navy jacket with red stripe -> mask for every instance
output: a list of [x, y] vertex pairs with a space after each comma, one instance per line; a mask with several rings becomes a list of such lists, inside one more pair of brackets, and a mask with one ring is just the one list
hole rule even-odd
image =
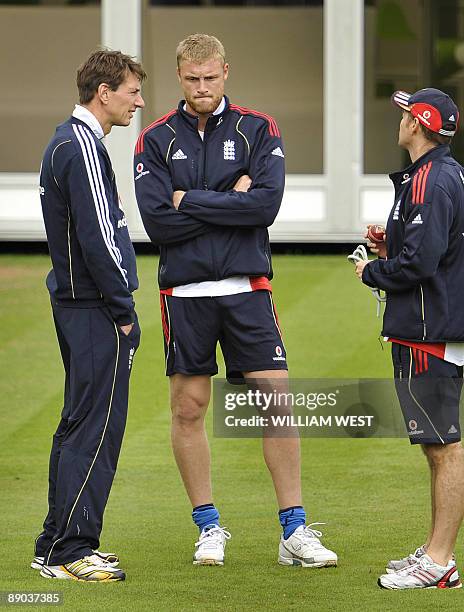
[[40, 177], [42, 208], [49, 248], [53, 267], [47, 278], [47, 286], [54, 303], [67, 307], [108, 307], [113, 318], [120, 326], [134, 321], [135, 315], [132, 293], [138, 286], [135, 254], [129, 235], [124, 212], [120, 207], [115, 177], [107, 150], [86, 123], [74, 117], [58, 126], [44, 153]]
[[[228, 98], [223, 112], [208, 119], [203, 141], [198, 132], [198, 119], [183, 110], [186, 101], [181, 101], [178, 107], [143, 130], [137, 142], [134, 162], [136, 195], [144, 226], [152, 242], [160, 247], [159, 282], [161, 289], [189, 283], [210, 280], [219, 280], [235, 275], [266, 276], [272, 278], [271, 257], [267, 227], [272, 224], [279, 210], [283, 194], [285, 176], [283, 147], [278, 127], [272, 118], [259, 112], [229, 104]], [[248, 193], [234, 191], [233, 187], [239, 177], [247, 173], [253, 180]], [[186, 191], [178, 211], [173, 207], [172, 197], [175, 190]]]
[[387, 260], [379, 259], [368, 264], [364, 269], [363, 282], [372, 287], [377, 287], [388, 292], [382, 334], [400, 339], [428, 342], [464, 341], [464, 171], [460, 164], [452, 158], [448, 145], [441, 145], [432, 149], [404, 170], [390, 175], [395, 189], [395, 199], [387, 224]]

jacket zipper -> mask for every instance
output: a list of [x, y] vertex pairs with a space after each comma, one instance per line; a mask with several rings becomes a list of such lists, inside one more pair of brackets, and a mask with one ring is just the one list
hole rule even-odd
[[[206, 146], [207, 132], [205, 127], [203, 143], [203, 156], [202, 179], [202, 188], [207, 191], [208, 187], [206, 175], [207, 151]], [[211, 244], [211, 251], [212, 255], [214, 276], [217, 281], [218, 279], [215, 250], [214, 241], [213, 237], [210, 238]]]
[[422, 285], [420, 285], [421, 299], [421, 308], [422, 318], [423, 332], [423, 336], [422, 340], [426, 340], [426, 325], [425, 316], [424, 297]]
[[208, 186], [206, 178], [206, 165], [207, 161], [206, 146], [206, 129], [204, 134], [203, 149], [203, 158], [202, 187], [204, 190], [208, 190]]

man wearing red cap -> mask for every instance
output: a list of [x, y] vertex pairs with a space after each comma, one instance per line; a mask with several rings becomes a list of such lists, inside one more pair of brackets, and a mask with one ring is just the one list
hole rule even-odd
[[411, 443], [420, 444], [430, 466], [432, 502], [432, 526], [425, 543], [409, 556], [388, 563], [386, 573], [379, 578], [378, 585], [385, 589], [435, 588], [460, 588], [461, 584], [453, 551], [464, 514], [464, 458], [459, 421], [459, 404], [462, 386], [464, 352], [464, 169], [451, 157], [449, 145], [458, 127], [459, 112], [452, 99], [440, 90], [427, 87], [411, 95], [402, 91], [395, 92], [391, 100], [403, 110], [399, 131], [398, 145], [410, 152], [411, 164], [402, 171], [390, 174], [395, 190], [395, 198], [386, 229], [386, 241], [377, 246], [370, 242], [371, 251], [379, 255], [378, 260], [358, 262], [355, 273], [366, 285], [387, 291], [387, 298], [382, 334], [391, 342], [395, 384]]

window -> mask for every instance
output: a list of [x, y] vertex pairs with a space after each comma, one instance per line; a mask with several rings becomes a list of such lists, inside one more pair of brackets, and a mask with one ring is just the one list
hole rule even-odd
[[100, 8], [96, 6], [30, 6], [18, 7], [0, 6], [0, 55], [3, 59], [3, 85], [0, 100], [0, 118], [2, 126], [2, 145], [0, 149], [0, 172], [38, 172], [43, 152], [57, 125], [65, 120], [71, 113], [77, 100], [76, 69], [100, 43]]
[[[460, 109], [464, 111], [464, 9], [460, 0], [365, 0], [365, 94], [364, 171], [368, 174], [384, 173], [399, 169], [410, 162], [408, 154], [397, 147], [398, 127], [401, 115], [391, 104], [390, 97], [395, 90], [402, 89], [411, 93], [423, 87], [432, 86], [443, 90], [452, 97]], [[452, 150], [456, 158], [464, 162], [464, 135], [462, 128], [453, 139]]]
[[323, 6], [323, 0], [150, 0], [150, 4], [156, 6], [156, 5], [177, 6], [181, 5], [188, 6]]
[[287, 173], [304, 174], [321, 174], [323, 170], [323, 5], [287, 8], [277, 7], [235, 7], [181, 8], [153, 7], [149, 9], [145, 27], [144, 50], [144, 66], [150, 76], [143, 89], [146, 102], [143, 119], [144, 126], [174, 107], [182, 96], [175, 73], [175, 50], [178, 42], [193, 32], [207, 32], [216, 35], [224, 44], [230, 66], [230, 72], [226, 92], [234, 103], [256, 109], [271, 115], [276, 119], [284, 139]]

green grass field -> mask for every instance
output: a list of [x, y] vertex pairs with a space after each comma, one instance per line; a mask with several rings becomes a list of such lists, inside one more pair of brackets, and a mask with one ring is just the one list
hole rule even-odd
[[[338, 569], [312, 570], [277, 566], [276, 560], [280, 529], [272, 486], [262, 459], [259, 440], [211, 438], [215, 500], [220, 509], [223, 523], [232, 531], [225, 567], [192, 567], [191, 558], [197, 533], [189, 515], [191, 511], [170, 451], [168, 385], [163, 370], [164, 363], [157, 291], [155, 287], [155, 258], [139, 256], [140, 289], [135, 296], [143, 333], [132, 376], [129, 420], [117, 474], [106, 513], [101, 549], [118, 551], [128, 578], [124, 583], [90, 584], [47, 581], [29, 567], [35, 539], [46, 511], [48, 451], [61, 407], [63, 375], [44, 279], [49, 267], [48, 256], [0, 256], [2, 339], [0, 343], [1, 398], [0, 419], [0, 544], [1, 558], [0, 591], [62, 591], [65, 609], [73, 610], [302, 610], [417, 610], [462, 610], [464, 591], [389, 592], [380, 590], [375, 583], [389, 557], [406, 554], [424, 541], [428, 520], [428, 475], [419, 448], [411, 448], [407, 440], [302, 439], [304, 501], [311, 521], [325, 521], [324, 542], [339, 553]], [[389, 351], [381, 349], [378, 339], [380, 325], [370, 293], [355, 279], [352, 268], [342, 256], [281, 256], [275, 256], [274, 295], [287, 347], [291, 376], [300, 378], [333, 377], [390, 377], [391, 371]], [[460, 560], [464, 552], [460, 541], [456, 552]]]

